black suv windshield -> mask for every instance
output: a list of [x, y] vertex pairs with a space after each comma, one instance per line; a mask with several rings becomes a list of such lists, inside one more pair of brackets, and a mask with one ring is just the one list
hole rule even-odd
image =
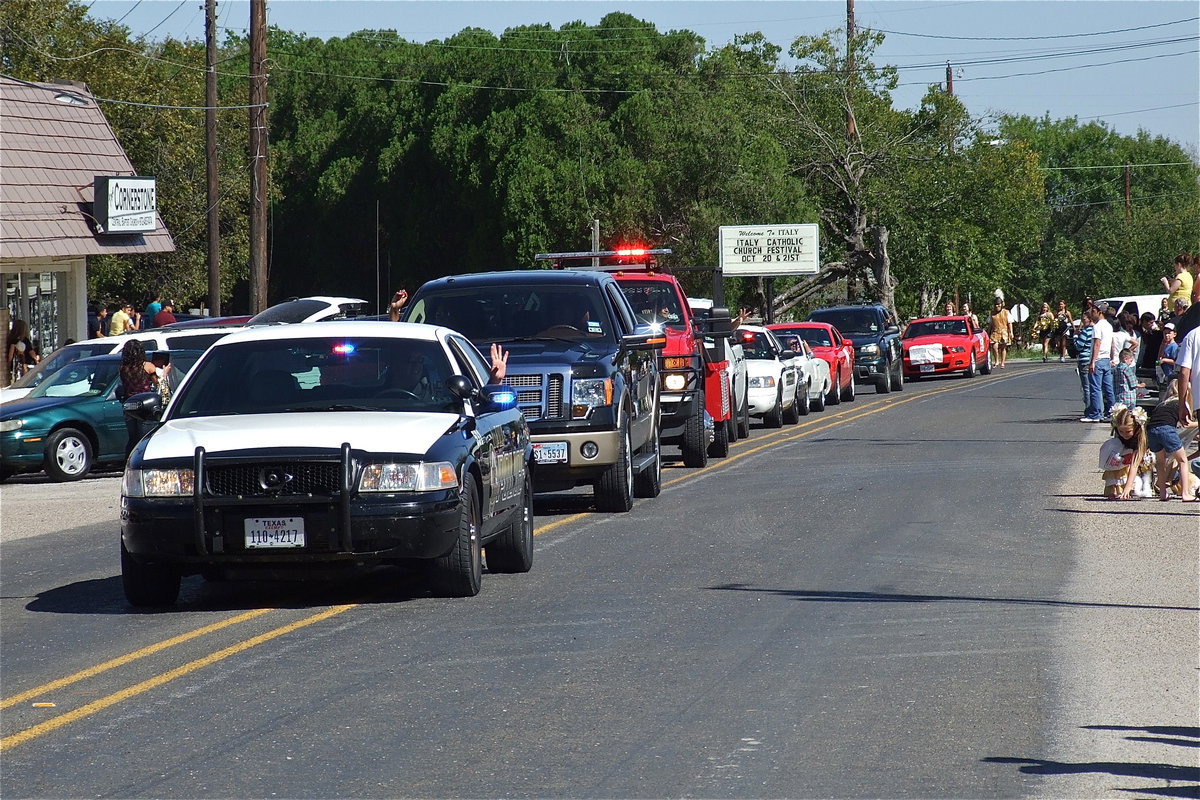
[[457, 412], [461, 404], [447, 388], [446, 381], [454, 372], [444, 351], [437, 342], [387, 338], [327, 338], [323, 337], [245, 342], [213, 348], [178, 394], [170, 412], [171, 418], [234, 414], [254, 414], [311, 411], [392, 411]]
[[857, 335], [877, 333], [881, 330], [879, 314], [872, 309], [835, 309], [814, 311], [809, 316], [810, 320], [831, 324], [844, 335]]
[[442, 325], [457, 331], [476, 343], [509, 341], [521, 339], [561, 339], [616, 344], [616, 335], [598, 287], [571, 286], [507, 284], [494, 286], [472, 286], [463, 289], [439, 290], [420, 294], [407, 308], [404, 319], [408, 322]]

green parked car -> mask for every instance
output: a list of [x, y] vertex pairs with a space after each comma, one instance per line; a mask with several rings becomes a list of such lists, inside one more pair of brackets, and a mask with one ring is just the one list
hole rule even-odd
[[[98, 464], [123, 464], [127, 435], [122, 406], [116, 395], [121, 354], [115, 353], [76, 360], [66, 365], [44, 380], [24, 398], [4, 403], [0, 410], [0, 481], [20, 472], [44, 471], [54, 481], [73, 481], [84, 477]], [[171, 366], [180, 379], [194, 365], [202, 351], [170, 350]]]

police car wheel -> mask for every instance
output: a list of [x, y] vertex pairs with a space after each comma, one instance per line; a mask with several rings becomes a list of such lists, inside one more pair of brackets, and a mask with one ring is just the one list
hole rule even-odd
[[527, 469], [525, 479], [521, 507], [516, 511], [517, 516], [507, 531], [486, 546], [487, 565], [490, 572], [505, 573], [524, 573], [531, 569], [533, 561], [533, 494], [531, 478]]
[[460, 517], [456, 539], [449, 553], [434, 560], [431, 582], [433, 590], [439, 597], [469, 597], [477, 595], [480, 590], [482, 578], [482, 549], [479, 537], [479, 504], [474, 480], [470, 474], [464, 476], [464, 484], [460, 497]]

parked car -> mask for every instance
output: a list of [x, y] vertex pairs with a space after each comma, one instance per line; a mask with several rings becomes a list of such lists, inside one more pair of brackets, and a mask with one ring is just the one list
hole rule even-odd
[[903, 372], [899, 325], [895, 317], [884, 305], [877, 303], [858, 303], [818, 309], [808, 314], [808, 321], [828, 323], [837, 329], [843, 336], [851, 341], [855, 351], [855, 381], [861, 384], [870, 383], [874, 385], [877, 393], [882, 394], [903, 389]]
[[794, 363], [800, 371], [799, 381], [800, 387], [797, 408], [799, 415], [805, 415], [812, 411], [825, 411], [828, 395], [836, 394], [827, 362], [816, 356], [811, 347], [797, 334], [785, 333], [777, 337], [783, 346], [794, 353]]
[[794, 422], [798, 420], [803, 392], [800, 382], [801, 373], [793, 351], [787, 350], [772, 332], [760, 326], [742, 326], [738, 330], [747, 361], [748, 387], [748, 399], [751, 416], [761, 418], [765, 427], [774, 428], [782, 427], [785, 421]]
[[[118, 464], [124, 460], [128, 436], [121, 404], [117, 398], [118, 370], [121, 354], [108, 354], [74, 360], [59, 369], [31, 390], [26, 397], [6, 403], [0, 411], [0, 478], [6, 479], [16, 473], [42, 471], [55, 481], [73, 481], [82, 478], [98, 465]], [[203, 351], [170, 350], [172, 367], [179, 374], [186, 374]]]
[[111, 353], [119, 353], [126, 342], [133, 338], [142, 341], [147, 351], [189, 349], [202, 350], [236, 328], [207, 328], [179, 330], [166, 327], [113, 336], [80, 341], [61, 347], [40, 361], [38, 365], [12, 384], [0, 390], [0, 404], [25, 397], [39, 384], [67, 364], [81, 358]]
[[176, 314], [177, 321], [164, 326], [159, 326], [156, 330], [185, 330], [197, 328], [222, 327], [232, 327], [243, 326], [251, 319], [252, 315], [197, 316], [189, 315], [184, 319], [184, 315]]
[[970, 316], [938, 316], [912, 320], [906, 327], [902, 339], [904, 375], [914, 380], [927, 376], [959, 373], [969, 378], [980, 372], [987, 375], [992, 371], [990, 338], [986, 332], [976, 326]]
[[489, 384], [489, 364], [464, 336], [447, 328], [386, 322], [325, 323], [249, 328], [212, 346], [185, 380], [165, 410], [152, 392], [127, 398], [125, 409], [161, 423], [134, 448], [123, 478], [121, 553], [123, 586], [133, 605], [166, 605], [176, 600], [182, 575], [199, 572], [218, 577], [257, 577], [289, 569], [415, 562], [425, 564], [437, 595], [474, 596], [481, 587], [484, 550], [490, 572], [526, 572], [533, 559], [531, 448], [527, 426], [510, 388]]
[[249, 326], [269, 324], [296, 323], [320, 321], [330, 321], [357, 318], [368, 314], [368, 301], [358, 298], [326, 296], [311, 296], [313, 297], [292, 298], [274, 305], [251, 317], [245, 324]]
[[482, 349], [499, 342], [509, 351], [507, 384], [518, 391], [518, 403], [528, 421], [535, 455], [534, 480], [537, 491], [556, 491], [591, 484], [598, 510], [624, 512], [632, 508], [634, 497], [657, 497], [661, 490], [661, 456], [658, 425], [659, 387], [658, 354], [665, 344], [663, 333], [639, 322], [613, 276], [603, 271], [565, 270], [516, 270], [457, 275], [430, 281], [419, 288], [403, 309], [406, 322], [437, 322], [460, 331]]
[[855, 353], [853, 344], [842, 336], [836, 327], [827, 323], [817, 322], [770, 323], [767, 327], [778, 335], [785, 334], [796, 334], [811, 347], [813, 353], [827, 363], [832, 379], [832, 387], [826, 398], [826, 405], [836, 405], [843, 401], [853, 401], [855, 397], [855, 383], [854, 379]]

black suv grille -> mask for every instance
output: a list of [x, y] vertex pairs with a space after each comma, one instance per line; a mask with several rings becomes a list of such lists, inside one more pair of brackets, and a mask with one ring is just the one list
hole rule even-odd
[[314, 494], [335, 496], [340, 490], [340, 462], [294, 462], [272, 462], [209, 467], [206, 471], [206, 491], [212, 496], [272, 497]]
[[554, 419], [563, 417], [563, 377], [557, 374], [511, 374], [505, 377], [505, 384], [517, 390], [517, 402], [526, 420]]

